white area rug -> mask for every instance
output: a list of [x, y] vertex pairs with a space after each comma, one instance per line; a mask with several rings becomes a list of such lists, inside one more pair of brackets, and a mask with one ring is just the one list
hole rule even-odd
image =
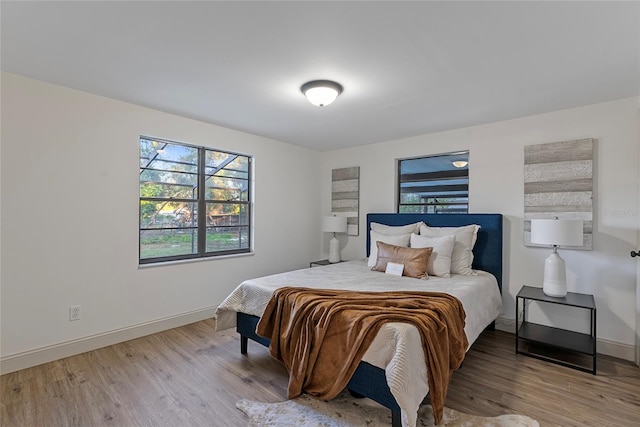
[[[305, 395], [293, 400], [276, 403], [264, 403], [247, 400], [237, 402], [236, 407], [245, 413], [249, 418], [248, 427], [386, 427], [391, 426], [391, 416], [389, 410], [368, 399], [355, 399], [343, 392], [335, 399], [329, 402], [320, 401]], [[525, 416], [511, 414], [492, 418], [473, 416], [445, 408], [443, 419], [439, 427], [539, 427], [538, 422]], [[434, 426], [430, 405], [423, 405], [419, 413], [417, 427]]]

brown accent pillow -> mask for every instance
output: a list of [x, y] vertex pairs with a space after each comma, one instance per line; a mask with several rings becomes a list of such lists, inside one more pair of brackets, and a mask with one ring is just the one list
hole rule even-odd
[[433, 247], [419, 248], [411, 248], [396, 246], [379, 241], [377, 242], [378, 251], [376, 264], [371, 270], [385, 272], [387, 267], [388, 262], [404, 264], [403, 276], [406, 276], [423, 279], [428, 279], [427, 269], [429, 258], [433, 250]]

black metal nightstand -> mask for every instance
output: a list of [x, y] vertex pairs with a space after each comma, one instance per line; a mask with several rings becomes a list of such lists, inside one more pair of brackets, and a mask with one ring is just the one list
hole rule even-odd
[[[565, 297], [551, 297], [544, 294], [541, 288], [523, 286], [516, 296], [516, 324], [520, 310], [520, 301], [522, 300], [523, 313], [522, 322], [516, 329], [516, 353], [522, 354], [548, 361], [590, 373], [596, 374], [596, 307], [593, 295], [568, 292]], [[544, 303], [549, 303], [586, 309], [590, 311], [590, 334], [579, 333], [560, 328], [545, 326], [527, 321], [526, 300], [533, 300]], [[586, 367], [575, 361], [569, 360], [571, 355], [585, 355], [591, 357], [591, 368]], [[538, 344], [551, 349], [553, 354], [543, 353], [530, 349]], [[520, 343], [528, 343], [530, 348], [526, 350], [520, 350]]]

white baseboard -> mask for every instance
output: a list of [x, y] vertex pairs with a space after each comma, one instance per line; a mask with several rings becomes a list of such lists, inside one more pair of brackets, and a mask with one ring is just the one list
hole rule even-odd
[[0, 358], [0, 374], [4, 374], [27, 368], [104, 347], [155, 333], [207, 319], [212, 318], [215, 312], [216, 306], [212, 306], [190, 312], [151, 321], [77, 339], [72, 340], [6, 356]]
[[[0, 358], [0, 374], [5, 374], [104, 347], [203, 320], [212, 318], [217, 306], [213, 306], [186, 313], [119, 329], [48, 346], [37, 349], [10, 355]], [[635, 346], [598, 338], [597, 347], [599, 353], [631, 361], [635, 361]], [[513, 319], [499, 317], [496, 321], [496, 329], [515, 334], [515, 323]]]
[[495, 322], [495, 326], [497, 330], [499, 330], [510, 333], [515, 334], [515, 323], [514, 319], [509, 319], [501, 317], [498, 317]]
[[[629, 344], [620, 343], [601, 338], [597, 338], [597, 352], [599, 353], [633, 362], [635, 359], [635, 348], [633, 345]], [[501, 317], [496, 319], [496, 329], [514, 334], [515, 334], [515, 320]]]
[[603, 354], [634, 362], [635, 358], [635, 346], [629, 344], [625, 344], [612, 341], [600, 338], [597, 338], [597, 352]]

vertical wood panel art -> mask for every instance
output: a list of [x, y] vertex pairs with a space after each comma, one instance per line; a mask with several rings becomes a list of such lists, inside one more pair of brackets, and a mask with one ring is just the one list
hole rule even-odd
[[524, 146], [524, 246], [543, 246], [530, 243], [530, 219], [550, 218], [569, 219], [579, 219], [583, 221], [583, 245], [571, 248], [578, 249], [593, 250], [593, 161], [594, 143], [593, 139], [579, 140]]
[[332, 214], [336, 216], [346, 216], [348, 228], [347, 234], [357, 236], [359, 233], [359, 167], [349, 167], [349, 168], [332, 169]]

